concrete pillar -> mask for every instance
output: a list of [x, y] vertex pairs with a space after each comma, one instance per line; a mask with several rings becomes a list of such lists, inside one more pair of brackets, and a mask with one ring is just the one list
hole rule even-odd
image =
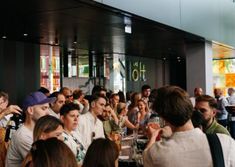
[[212, 42], [206, 42], [205, 45], [205, 54], [206, 70], [206, 83], [205, 94], [207, 94], [213, 96], [214, 96], [213, 91], [213, 57]]
[[197, 43], [187, 44], [186, 49], [186, 80], [187, 90], [191, 97], [192, 95], [193, 97], [193, 92], [195, 87], [201, 87], [204, 91], [204, 93], [209, 95], [213, 95], [213, 82], [212, 63], [213, 59], [212, 58], [212, 43], [210, 42], [200, 42], [202, 43]]

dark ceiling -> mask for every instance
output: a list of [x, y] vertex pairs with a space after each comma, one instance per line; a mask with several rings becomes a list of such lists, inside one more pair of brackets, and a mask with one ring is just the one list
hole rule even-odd
[[[1, 26], [0, 30], [1, 36], [6, 35], [8, 40], [12, 40], [54, 45], [58, 38], [58, 41], [60, 46], [68, 49], [77, 48], [96, 52], [98, 54], [104, 54], [108, 55], [113, 53], [120, 54], [151, 57], [161, 59], [162, 57], [173, 58], [180, 56], [185, 57], [185, 43], [197, 42], [203, 40], [202, 38], [143, 18], [113, 8], [88, 0], [9, 0], [5, 0], [1, 2], [0, 11], [1, 9]], [[124, 17], [130, 17], [132, 24], [132, 34], [125, 33], [124, 29], [125, 25], [124, 21]], [[76, 37], [78, 42], [75, 45], [73, 42]], [[29, 34], [26, 36], [22, 35], [25, 33]]]

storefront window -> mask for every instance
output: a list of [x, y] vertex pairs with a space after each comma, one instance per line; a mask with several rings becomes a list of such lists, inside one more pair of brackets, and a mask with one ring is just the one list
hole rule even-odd
[[235, 88], [235, 59], [234, 50], [231, 48], [226, 47], [214, 44], [213, 47], [213, 82], [214, 88], [219, 88], [223, 89], [225, 95], [227, 93], [227, 89], [231, 87]]
[[113, 88], [114, 92], [118, 92], [120, 90], [124, 92], [126, 91], [126, 75], [125, 77], [126, 72], [125, 57], [125, 55], [118, 54], [114, 54], [116, 55], [113, 55], [113, 79], [114, 83], [113, 84]]
[[87, 50], [75, 49], [77, 50], [73, 50], [68, 56], [68, 77], [89, 77], [89, 63], [88, 52]]
[[40, 86], [44, 87], [50, 90], [51, 92], [59, 90], [60, 86], [60, 63], [59, 48], [58, 46], [42, 45], [40, 47]]

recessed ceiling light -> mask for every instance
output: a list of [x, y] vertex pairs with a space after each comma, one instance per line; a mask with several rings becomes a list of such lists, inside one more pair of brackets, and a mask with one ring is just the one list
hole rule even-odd
[[132, 32], [132, 30], [131, 25], [125, 25], [125, 33], [127, 33], [131, 34]]

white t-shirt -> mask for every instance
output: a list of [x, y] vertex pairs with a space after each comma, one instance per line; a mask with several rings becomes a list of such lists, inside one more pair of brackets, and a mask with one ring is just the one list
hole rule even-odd
[[230, 105], [235, 105], [235, 94], [232, 95], [228, 97], [227, 96], [227, 100], [229, 104]]
[[0, 120], [0, 127], [5, 127], [3, 128], [7, 127], [7, 125], [10, 120], [10, 119], [13, 115], [14, 114], [10, 114], [5, 116]]
[[193, 106], [194, 107], [195, 107], [196, 99], [195, 97], [190, 97], [190, 100]]
[[[163, 139], [162, 141], [154, 143], [148, 150], [145, 150], [143, 155], [144, 161], [144, 167], [156, 167], [154, 166], [163, 167], [213, 167], [212, 159], [210, 150], [206, 135], [199, 129], [197, 128], [189, 131], [179, 132], [175, 132], [171, 138], [167, 139]], [[217, 134], [219, 138], [221, 143], [224, 156], [225, 164], [226, 167], [235, 167], [235, 141], [230, 137], [226, 135], [222, 134]]]
[[104, 133], [103, 124], [99, 119], [94, 117], [91, 113], [92, 112], [87, 112], [87, 113], [80, 116], [79, 119], [78, 132], [82, 138], [82, 141], [84, 145], [85, 149], [86, 150], [87, 150], [93, 139], [100, 138], [105, 138]]
[[23, 125], [13, 134], [10, 145], [7, 152], [6, 163], [5, 162], [6, 167], [21, 167], [21, 165], [24, 159], [30, 150], [33, 142], [33, 131], [32, 131]]
[[49, 115], [53, 116], [59, 119], [60, 119], [60, 114], [58, 112], [58, 114], [54, 112], [50, 107], [48, 110], [49, 111]]

